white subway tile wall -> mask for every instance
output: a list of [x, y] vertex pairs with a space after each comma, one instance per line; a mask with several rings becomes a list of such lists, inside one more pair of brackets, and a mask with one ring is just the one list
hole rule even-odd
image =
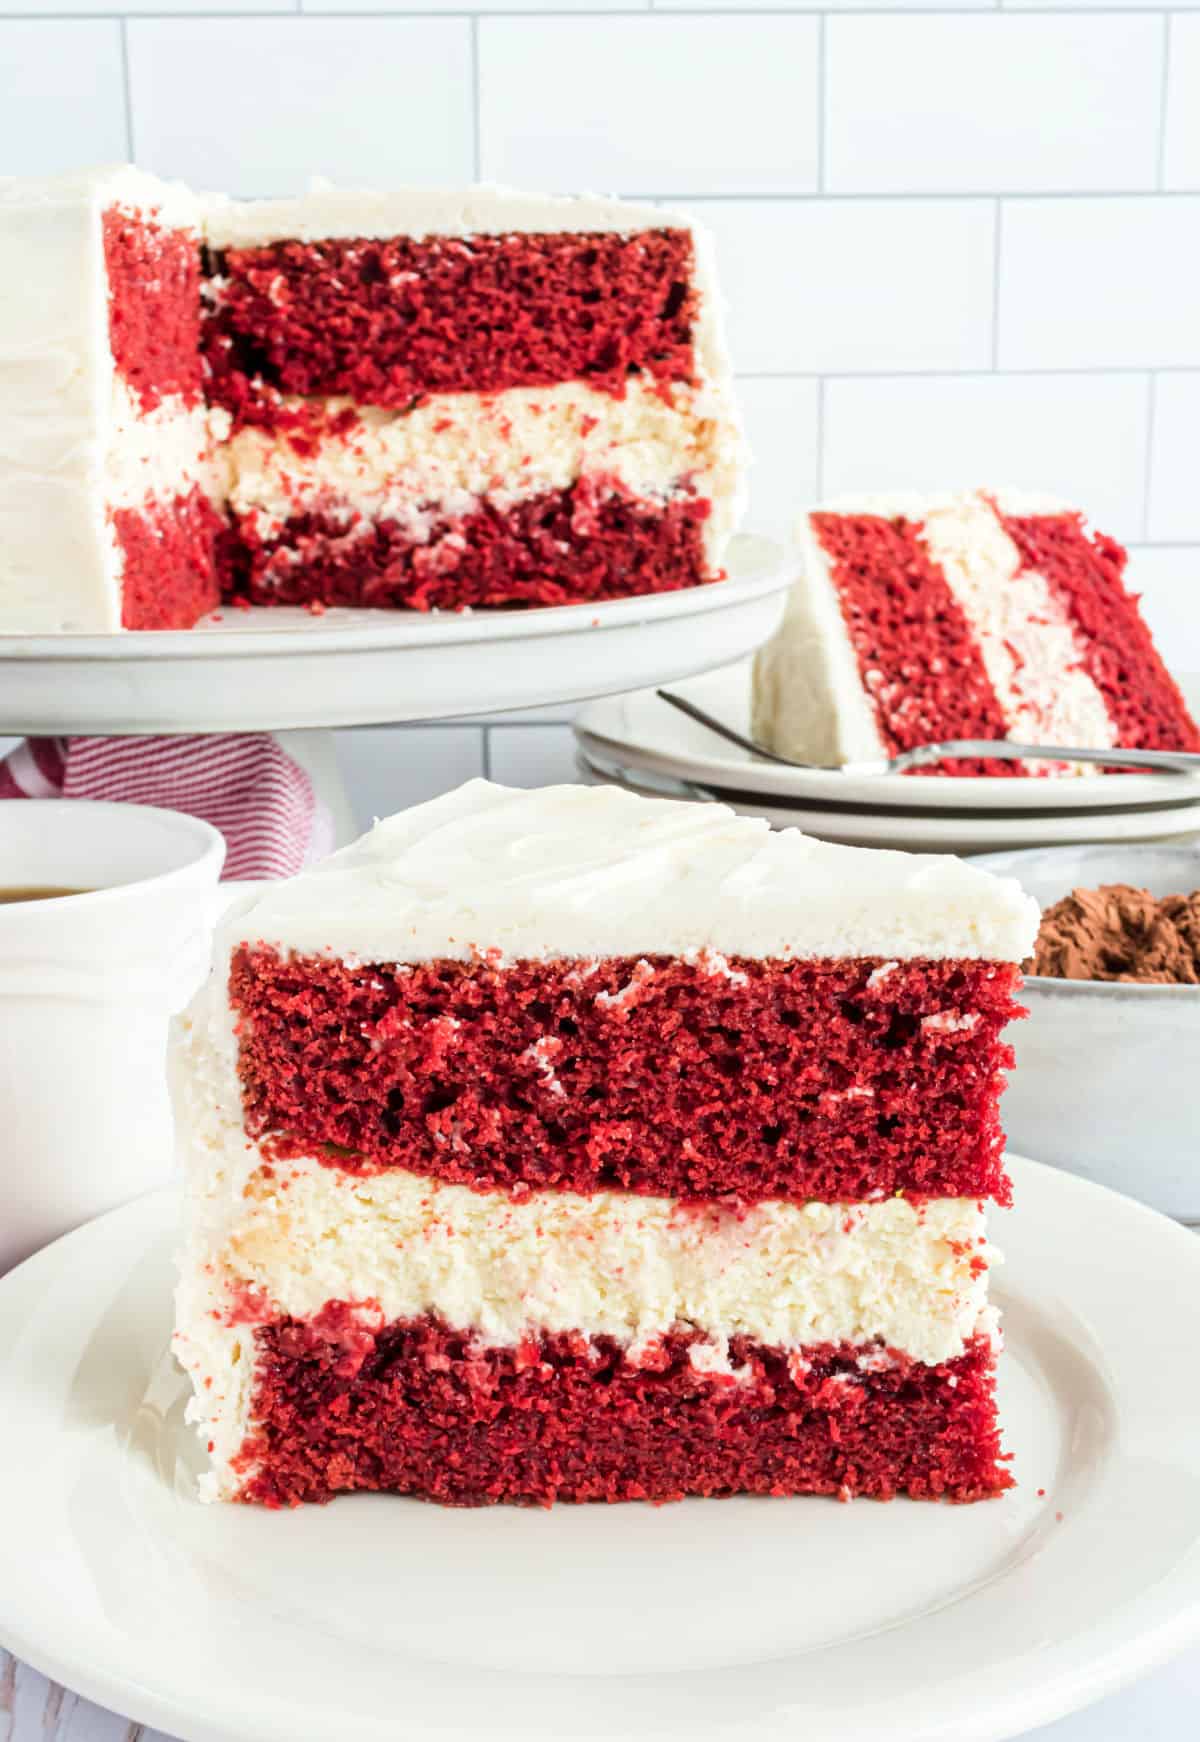
[[829, 495], [893, 488], [920, 489], [932, 482], [967, 489], [986, 478], [1026, 488], [1051, 488], [1068, 500], [1085, 505], [1099, 527], [1126, 540], [1142, 536], [1149, 412], [1147, 382], [1135, 374], [1042, 373], [1018, 375], [987, 374], [893, 378], [842, 378], [826, 383], [824, 391], [823, 491]]
[[1145, 190], [1155, 186], [1160, 140], [1159, 115], [1165, 31], [1164, 18], [1146, 14], [1004, 16], [1003, 14], [834, 17], [827, 25], [827, 101], [825, 107], [825, 188], [834, 193], [974, 192], [985, 187], [1010, 192]]
[[[813, 496], [877, 488], [999, 481], [1062, 494], [1134, 548], [1135, 578], [1178, 666], [1200, 668], [1200, 8], [1092, 0], [871, 0], [609, 0], [248, 0], [0, 0], [0, 171], [22, 176], [132, 153], [149, 169], [247, 195], [296, 190], [315, 174], [365, 186], [497, 178], [542, 188], [610, 190], [692, 210], [715, 231], [734, 359], [753, 448], [751, 524], [778, 533]], [[486, 755], [504, 768], [547, 767], [555, 720], [491, 729]], [[459, 727], [403, 745], [433, 783], [465, 766]], [[363, 741], [361, 791], [375, 782], [380, 745]]]
[[812, 16], [709, 15], [686, 19], [662, 17], [486, 18], [479, 24], [481, 172], [487, 179], [560, 191], [591, 189], [716, 195], [812, 193], [818, 186], [818, 91], [820, 22]]

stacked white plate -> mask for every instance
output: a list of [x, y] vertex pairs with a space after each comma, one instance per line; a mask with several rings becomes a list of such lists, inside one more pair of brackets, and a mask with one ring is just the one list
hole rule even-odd
[[[822, 838], [854, 844], [959, 852], [1106, 841], [1155, 840], [1200, 833], [1200, 777], [1180, 774], [1102, 774], [1076, 778], [849, 776], [835, 769], [799, 769], [768, 761], [729, 743], [665, 703], [652, 688], [597, 701], [582, 709], [575, 722], [581, 772], [586, 779], [620, 784], [639, 792], [683, 798], [719, 799], [745, 814], [761, 815], [777, 826], [797, 826]], [[743, 733], [749, 731], [750, 663], [745, 661], [669, 687]], [[1182, 680], [1193, 709], [1200, 703], [1200, 680]]]

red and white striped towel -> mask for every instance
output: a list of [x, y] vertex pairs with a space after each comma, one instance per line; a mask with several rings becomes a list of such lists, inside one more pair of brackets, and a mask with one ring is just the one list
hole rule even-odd
[[332, 825], [324, 806], [319, 803], [308, 774], [267, 734], [157, 737], [45, 737], [26, 739], [0, 763], [0, 799], [61, 797], [140, 803], [189, 813], [212, 824], [226, 837], [227, 849], [223, 880], [288, 877], [326, 854], [332, 848]]

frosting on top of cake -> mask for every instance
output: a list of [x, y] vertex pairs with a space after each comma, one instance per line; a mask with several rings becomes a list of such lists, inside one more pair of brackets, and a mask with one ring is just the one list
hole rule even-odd
[[241, 201], [220, 194], [204, 195], [206, 236], [212, 247], [248, 248], [283, 240], [310, 242], [339, 237], [361, 238], [463, 236], [523, 231], [550, 233], [584, 231], [630, 233], [641, 229], [693, 228], [688, 218], [656, 207], [593, 195], [565, 196], [530, 194], [488, 183], [453, 189], [404, 188], [390, 191], [345, 189], [317, 180], [306, 194], [288, 198]]
[[435, 800], [376, 823], [359, 841], [294, 879], [271, 887], [231, 912], [220, 936], [224, 952], [244, 941], [371, 961], [468, 960], [493, 951], [508, 959], [715, 952], [724, 956], [958, 958], [1021, 961], [1032, 949], [1040, 911], [1019, 886], [945, 855], [925, 856], [838, 846], [736, 814], [726, 806], [645, 799], [612, 789], [564, 785], [526, 791], [475, 780]]

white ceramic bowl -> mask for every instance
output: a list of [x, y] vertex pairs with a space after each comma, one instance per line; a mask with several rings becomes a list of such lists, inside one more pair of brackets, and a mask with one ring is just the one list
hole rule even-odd
[[[1001, 1106], [1011, 1148], [1119, 1190], [1181, 1220], [1200, 1223], [1200, 987], [1069, 981], [1032, 975], [1025, 982], [1023, 1000], [1031, 1015], [1011, 1030], [1018, 1063]], [[1074, 889], [1125, 882], [1160, 896], [1200, 889], [1200, 847], [1115, 845], [1040, 849], [983, 855], [972, 862], [1017, 879], [1044, 909]]]

